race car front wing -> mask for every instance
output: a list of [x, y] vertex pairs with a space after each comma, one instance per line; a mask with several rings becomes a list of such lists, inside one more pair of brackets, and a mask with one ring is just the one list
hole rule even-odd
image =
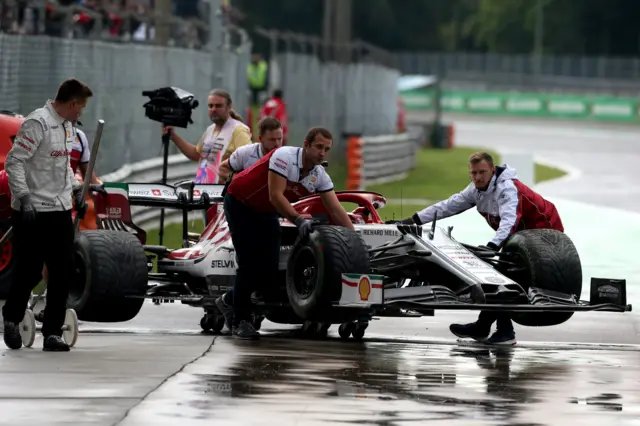
[[518, 312], [577, 312], [588, 311], [631, 312], [632, 304], [626, 304], [626, 280], [591, 278], [591, 301], [578, 300], [573, 296], [534, 287], [529, 288], [526, 294], [528, 303], [476, 303], [462, 301], [468, 293], [472, 299], [475, 288], [470, 288], [456, 295], [444, 287], [426, 285], [422, 286], [385, 289], [383, 284], [385, 276], [380, 275], [354, 274], [342, 274], [342, 296], [337, 306], [360, 308], [383, 308], [390, 307], [411, 310], [418, 312], [433, 310], [472, 310]]

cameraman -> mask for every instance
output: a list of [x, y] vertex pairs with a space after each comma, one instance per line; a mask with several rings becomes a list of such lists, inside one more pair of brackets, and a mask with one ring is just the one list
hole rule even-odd
[[170, 131], [171, 139], [185, 156], [191, 160], [199, 162], [195, 183], [200, 184], [219, 184], [219, 168], [221, 163], [228, 158], [238, 148], [252, 143], [250, 129], [238, 119], [233, 118], [232, 101], [229, 93], [220, 89], [214, 89], [208, 97], [208, 114], [213, 124], [206, 129], [198, 144], [194, 146], [173, 132], [171, 126], [165, 127], [166, 131]]

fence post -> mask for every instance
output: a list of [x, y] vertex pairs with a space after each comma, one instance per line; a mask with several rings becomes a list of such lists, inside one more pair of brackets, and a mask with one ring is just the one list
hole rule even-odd
[[455, 127], [453, 123], [448, 124], [448, 134], [447, 147], [449, 150], [454, 148]]
[[364, 162], [363, 155], [363, 149], [364, 142], [360, 134], [345, 134], [347, 141], [347, 150], [346, 154], [347, 166], [347, 173], [346, 184], [347, 190], [363, 190], [363, 166]]

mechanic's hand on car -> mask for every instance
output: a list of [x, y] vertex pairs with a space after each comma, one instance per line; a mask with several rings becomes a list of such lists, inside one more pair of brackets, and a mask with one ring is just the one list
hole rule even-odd
[[91, 192], [95, 192], [103, 195], [107, 195], [107, 193], [104, 187], [104, 184], [90, 184], [90, 188]]
[[81, 219], [84, 219], [86, 213], [88, 209], [88, 205], [85, 201], [84, 196], [82, 189], [80, 189], [73, 193], [74, 201], [74, 208], [77, 212], [77, 216]]
[[495, 243], [491, 242], [490, 242], [485, 245], [482, 245], [478, 246], [479, 249], [485, 251], [492, 251], [496, 252], [499, 251], [499, 248]]
[[310, 219], [300, 216], [295, 219], [295, 225], [298, 229], [299, 234], [301, 239], [305, 239], [313, 230], [313, 226], [317, 223]]
[[19, 199], [21, 205], [20, 209], [22, 216], [22, 221], [29, 223], [33, 223], [36, 218], [36, 213], [37, 213], [29, 195], [26, 195]]
[[397, 219], [389, 220], [385, 221], [385, 224], [403, 224], [410, 225], [415, 224], [415, 223], [412, 217], [411, 217], [400, 220], [395, 220]]

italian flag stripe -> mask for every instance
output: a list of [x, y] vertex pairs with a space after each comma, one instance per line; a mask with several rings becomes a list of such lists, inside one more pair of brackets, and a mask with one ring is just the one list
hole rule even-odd
[[352, 278], [347, 276], [347, 274], [343, 274], [342, 279], [342, 283], [349, 286], [353, 287], [357, 287], [358, 283], [359, 283], [360, 275], [357, 275], [357, 278], [355, 279]]
[[[357, 287], [361, 280], [364, 275], [362, 274], [348, 274], [344, 273], [346, 274], [342, 274], [342, 283], [349, 286], [353, 287]], [[382, 288], [383, 286], [382, 282], [384, 277], [380, 275], [366, 275], [371, 283], [372, 288]]]

